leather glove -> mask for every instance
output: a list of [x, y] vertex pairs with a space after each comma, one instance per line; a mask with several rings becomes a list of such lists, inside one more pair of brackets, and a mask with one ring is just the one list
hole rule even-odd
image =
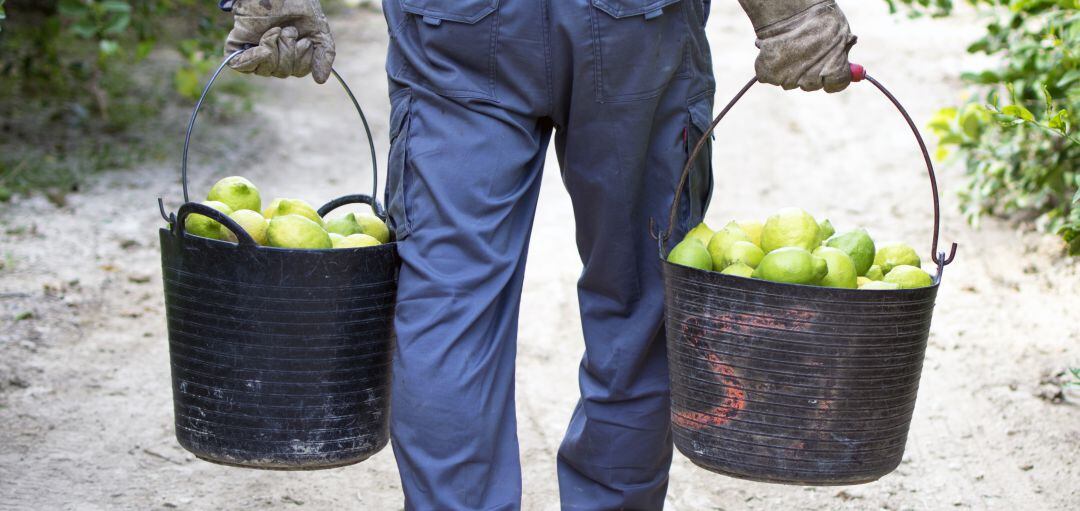
[[798, 87], [806, 91], [812, 91], [824, 88], [826, 92], [837, 92], [846, 88], [851, 82], [848, 54], [857, 39], [851, 32], [846, 18], [834, 0], [738, 0], [752, 21], [757, 37], [756, 45], [760, 50], [755, 65], [758, 81], [782, 86], [786, 91]]
[[234, 17], [234, 27], [228, 36], [224, 53], [229, 54], [237, 50], [248, 48], [230, 62], [230, 67], [241, 72], [281, 78], [292, 76], [300, 77], [311, 73], [316, 83], [323, 83], [329, 78], [336, 51], [328, 23], [318, 0], [237, 0], [222, 3], [223, 8], [232, 10]]

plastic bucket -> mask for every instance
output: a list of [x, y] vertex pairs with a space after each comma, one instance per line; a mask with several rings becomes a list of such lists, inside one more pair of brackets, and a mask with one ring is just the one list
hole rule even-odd
[[[199, 203], [186, 202], [169, 220], [171, 228], [160, 230], [162, 262], [171, 369], [176, 437], [181, 445], [201, 459], [217, 463], [264, 469], [315, 469], [342, 466], [362, 461], [382, 449], [388, 442], [390, 365], [394, 342], [393, 322], [399, 262], [395, 242], [367, 248], [324, 250], [291, 250], [259, 246], [230, 218]], [[238, 244], [197, 237], [184, 233], [184, 218], [195, 213], [213, 217], [235, 233]], [[372, 196], [356, 195], [339, 198], [319, 210], [321, 216], [347, 203], [367, 202], [384, 221], [387, 214]], [[187, 142], [184, 153], [184, 193], [187, 200]], [[192, 115], [188, 138], [199, 109], [200, 101]], [[225, 64], [206, 86], [207, 92]]]
[[[913, 413], [935, 300], [943, 267], [955, 257], [955, 243], [948, 258], [937, 252], [938, 212], [937, 188], [931, 162], [918, 131], [898, 102], [877, 82], [867, 77], [892, 100], [908, 121], [925, 155], [934, 193], [935, 221], [932, 253], [938, 269], [933, 286], [920, 289], [887, 291], [839, 289], [785, 284], [725, 275], [667, 263], [664, 242], [672, 234], [658, 235], [666, 289], [665, 315], [671, 388], [671, 416], [675, 447], [695, 464], [718, 473], [757, 481], [806, 485], [838, 485], [871, 482], [893, 471], [901, 461]], [[693, 151], [682, 179], [713, 129], [755, 81], [751, 80], [718, 116]], [[675, 197], [670, 227], [680, 198]]]

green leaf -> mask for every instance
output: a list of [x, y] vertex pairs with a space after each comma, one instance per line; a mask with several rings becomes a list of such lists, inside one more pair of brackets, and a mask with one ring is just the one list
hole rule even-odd
[[100, 54], [107, 57], [114, 55], [118, 53], [120, 48], [119, 43], [113, 40], [103, 39], [99, 43], [99, 50]]
[[1006, 106], [1001, 110], [1002, 114], [1020, 119], [1024, 121], [1034, 122], [1035, 116], [1026, 108], [1023, 106], [1014, 104]]

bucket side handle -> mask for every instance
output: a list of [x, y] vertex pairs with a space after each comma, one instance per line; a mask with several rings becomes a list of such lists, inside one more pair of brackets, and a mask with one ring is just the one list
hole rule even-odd
[[[932, 159], [919, 130], [909, 114], [895, 96], [878, 81], [868, 74], [863, 66], [851, 63], [852, 82], [867, 80], [886, 96], [903, 117], [912, 131], [924, 158], [931, 186], [934, 214], [931, 253], [937, 268], [936, 281], [940, 281], [944, 267], [953, 261], [958, 247], [958, 243], [952, 243], [948, 253], [938, 250], [940, 227], [940, 196]], [[683, 169], [669, 214], [667, 229], [663, 232], [657, 227], [655, 219], [650, 219], [650, 230], [658, 245], [658, 252], [661, 259], [666, 259], [666, 243], [672, 236], [682, 192], [688, 180], [694, 162], [718, 125], [734, 106], [758, 81], [756, 77], [750, 79], [734, 97], [726, 105], [712, 122], [694, 146]]]
[[[325, 217], [331, 212], [342, 206], [350, 204], [366, 204], [370, 206], [375, 214], [385, 223], [387, 219], [387, 212], [375, 197], [362, 194], [355, 194], [340, 197], [329, 202], [319, 208], [317, 212], [321, 217]], [[393, 237], [393, 229], [390, 229], [391, 237]]]
[[[193, 110], [187, 126], [182, 155], [181, 178], [184, 202], [190, 203], [188, 172], [189, 153], [191, 138], [199, 113], [214, 84], [229, 63], [247, 48], [230, 53], [215, 70], [203, 90]], [[377, 156], [371, 128], [365, 114], [352, 90], [336, 69], [331, 68], [331, 73], [341, 86], [352, 104], [358, 113], [364, 129], [370, 154], [372, 169], [372, 192], [371, 197], [376, 197], [378, 192], [378, 169]], [[165, 220], [170, 223], [174, 222], [176, 218], [170, 215], [166, 215], [163, 201], [159, 198], [159, 207]], [[373, 205], [377, 215], [385, 221], [386, 213], [381, 207], [377, 208]]]
[[179, 238], [183, 238], [185, 234], [187, 217], [193, 214], [198, 214], [206, 216], [220, 223], [232, 232], [237, 239], [237, 243], [241, 246], [253, 246], [257, 245], [253, 238], [246, 232], [247, 231], [227, 215], [211, 207], [198, 203], [189, 202], [184, 204], [179, 208], [174, 227], [176, 233]]

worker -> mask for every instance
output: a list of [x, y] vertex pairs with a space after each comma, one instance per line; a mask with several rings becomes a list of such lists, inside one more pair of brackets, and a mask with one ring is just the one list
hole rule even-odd
[[[384, 0], [383, 9], [390, 37], [386, 61], [391, 109], [386, 201], [402, 261], [396, 309], [390, 428], [407, 510], [508, 510], [521, 508], [521, 478], [515, 410], [515, 358], [522, 280], [546, 154], [552, 135], [563, 182], [572, 200], [577, 248], [583, 265], [577, 288], [585, 348], [579, 370], [580, 396], [556, 456], [561, 505], [566, 510], [662, 509], [673, 452], [669, 413], [669, 385], [663, 322], [664, 293], [657, 247], [648, 227], [652, 218], [663, 231], [689, 150], [703, 135], [713, 111], [714, 80], [705, 28], [711, 0]], [[856, 39], [835, 0], [739, 0], [757, 34], [756, 78], [789, 89], [840, 91], [851, 82], [847, 55]], [[235, 70], [279, 77], [312, 75], [319, 84], [328, 79], [335, 54], [333, 37], [318, 0], [237, 0], [222, 2], [236, 17], [225, 51], [249, 48], [230, 63]], [[710, 150], [694, 161], [673, 235], [676, 241], [703, 218], [713, 189]]]

